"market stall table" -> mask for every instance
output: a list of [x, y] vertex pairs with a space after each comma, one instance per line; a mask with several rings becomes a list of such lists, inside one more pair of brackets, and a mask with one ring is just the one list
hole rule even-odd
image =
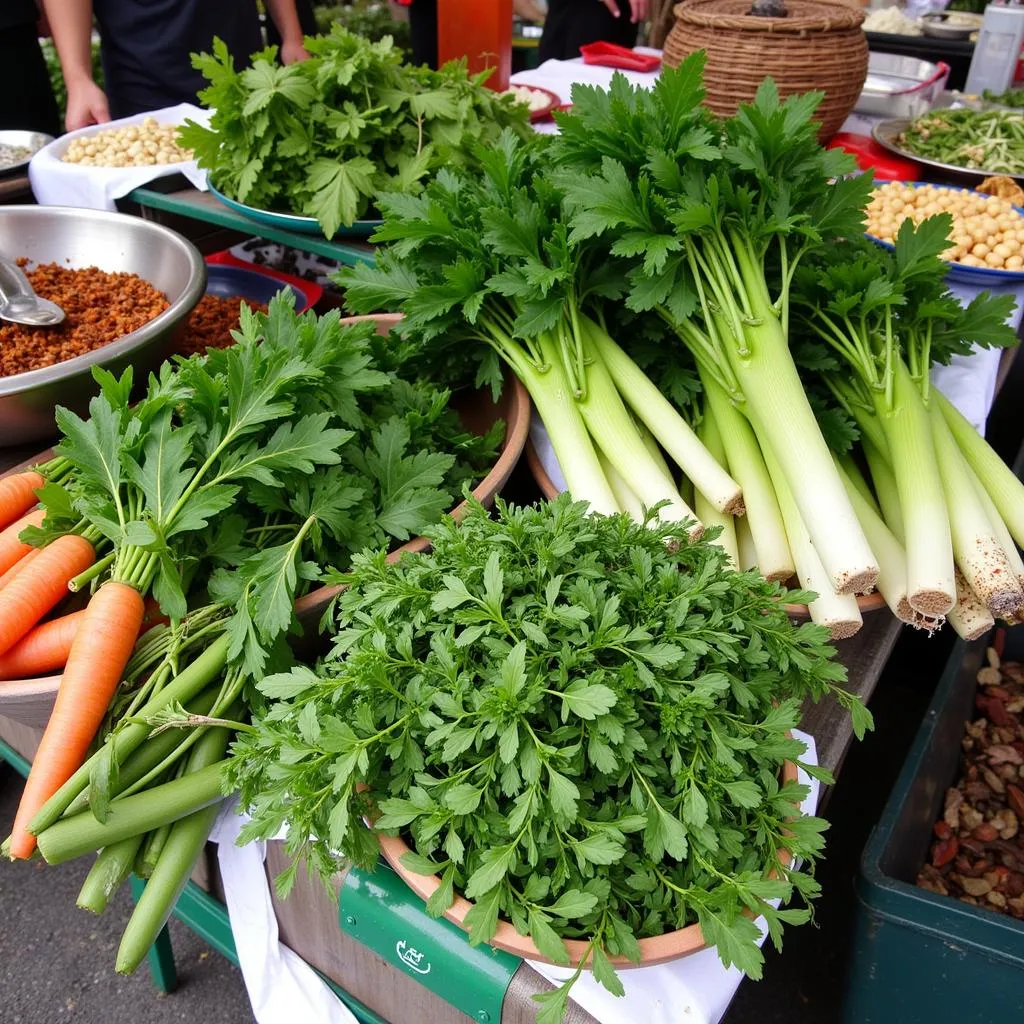
[[[360, 918], [345, 900], [359, 897], [349, 876], [338, 876], [336, 890], [345, 890], [340, 911], [318, 883], [301, 872], [295, 890], [286, 902], [274, 897], [274, 911], [282, 940], [325, 976], [360, 1021], [416, 1020], [418, 1024], [443, 1024], [470, 1019], [452, 1005], [455, 989], [468, 986], [464, 960], [455, 955], [428, 980], [402, 953], [404, 938], [387, 949], [359, 940]], [[144, 217], [163, 221], [170, 217], [204, 224], [244, 237], [257, 236], [343, 263], [373, 260], [373, 246], [356, 239], [333, 241], [262, 225], [225, 207], [213, 196], [190, 187], [164, 191], [148, 187], [134, 190], [127, 198], [139, 206]], [[868, 616], [859, 635], [840, 644], [841, 658], [849, 672], [848, 688], [868, 702], [903, 628], [885, 611]], [[176, 914], [221, 952], [237, 962], [237, 952], [226, 910], [220, 898], [223, 886], [215, 871], [202, 870], [183, 893]], [[496, 1010], [477, 1010], [474, 1019], [505, 1024], [533, 1022], [537, 1009], [529, 997], [549, 985], [525, 963], [497, 953], [492, 959], [498, 985], [506, 974]], [[853, 735], [847, 712], [830, 702], [805, 708], [802, 726], [815, 739], [819, 764], [834, 775], [840, 770]], [[0, 754], [22, 771], [34, 752], [38, 733], [0, 716]], [[389, 922], [374, 921], [382, 928], [402, 924], [426, 930], [428, 921], [416, 899], [398, 881], [392, 902], [377, 900], [392, 916]], [[571, 80], [599, 80], [606, 71], [571, 61], [558, 82], [544, 76], [548, 66], [515, 77], [523, 82], [552, 88], [567, 100]], [[155, 980], [162, 989], [173, 986], [173, 960], [165, 934], [151, 958]], [[268, 843], [267, 873], [274, 876], [288, 864], [281, 842]], [[33, 453], [0, 449], [0, 471], [23, 460]], [[594, 1024], [594, 1018], [574, 1005], [567, 1020], [572, 1024]], [[442, 922], [430, 922], [432, 927], [451, 928], [457, 939], [461, 934]], [[390, 885], [386, 870], [380, 885]], [[655, 75], [635, 76], [653, 81]], [[374, 905], [372, 893], [365, 905]]]

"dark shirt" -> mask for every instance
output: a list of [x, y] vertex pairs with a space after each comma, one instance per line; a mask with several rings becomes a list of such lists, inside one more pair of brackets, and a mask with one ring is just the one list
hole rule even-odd
[[245, 66], [251, 54], [263, 47], [255, 0], [94, 0], [94, 11], [99, 25], [105, 84], [111, 115], [114, 119], [185, 102], [197, 102], [195, 94], [207, 84], [200, 73], [191, 67], [190, 53], [211, 51], [214, 35], [224, 40], [238, 67]]
[[37, 7], [36, 0], [0, 0], [0, 30], [16, 26], [22, 26], [28, 24], [33, 24], [38, 20], [39, 14]]

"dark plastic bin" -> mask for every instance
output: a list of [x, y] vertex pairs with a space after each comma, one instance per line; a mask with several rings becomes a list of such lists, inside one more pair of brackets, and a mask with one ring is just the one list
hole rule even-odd
[[[990, 637], [972, 644], [957, 643], [880, 821], [872, 833], [862, 858], [857, 890], [859, 906], [844, 1011], [844, 1024], [994, 1024], [1024, 1020], [1024, 922], [915, 887], [914, 880], [929, 851], [933, 824], [940, 814], [946, 790], [957, 778], [964, 724], [973, 717], [976, 680]], [[1007, 633], [1005, 660], [1024, 660], [1023, 626]]]

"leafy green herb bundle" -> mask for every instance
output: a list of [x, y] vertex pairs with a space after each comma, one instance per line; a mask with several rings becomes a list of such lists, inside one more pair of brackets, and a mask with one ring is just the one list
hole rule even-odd
[[472, 143], [491, 144], [505, 126], [525, 135], [529, 130], [524, 107], [483, 87], [486, 74], [469, 77], [463, 64], [452, 63], [437, 71], [405, 65], [389, 37], [373, 43], [336, 25], [328, 35], [305, 40], [312, 59], [287, 66], [279, 65], [273, 46], [255, 55], [251, 67], [238, 71], [222, 40], [214, 39], [213, 54], [193, 55], [193, 63], [211, 83], [199, 97], [213, 111], [210, 128], [188, 121], [179, 135], [223, 194], [254, 207], [315, 217], [329, 238], [341, 227], [372, 215], [372, 202], [378, 190], [416, 192], [438, 168], [463, 166]]
[[[807, 920], [808, 909], [775, 909], [765, 901], [817, 894], [813, 877], [784, 863], [783, 849], [810, 863], [821, 850], [824, 822], [798, 812], [805, 787], [779, 781], [784, 760], [798, 761], [804, 746], [790, 736], [805, 697], [833, 696], [850, 709], [858, 734], [871, 723], [862, 703], [839, 687], [845, 676], [821, 626], [790, 624], [776, 586], [757, 574], [727, 571], [723, 551], [707, 541], [688, 543], [685, 524], [636, 523], [627, 516], [595, 517], [565, 494], [553, 503], [518, 509], [499, 502], [495, 519], [476, 504], [459, 526], [447, 522], [432, 530], [433, 551], [388, 566], [383, 552], [357, 555], [338, 601], [335, 649], [314, 671], [303, 666], [257, 683], [269, 706], [235, 745], [228, 772], [251, 816], [246, 838], [266, 838], [288, 823], [290, 853], [307, 856], [325, 878], [337, 870], [337, 856], [371, 868], [379, 855], [376, 840], [360, 819], [379, 813], [375, 827], [404, 833], [416, 852], [405, 857], [408, 869], [443, 879], [427, 910], [441, 915], [458, 891], [476, 903], [467, 919], [472, 943], [490, 940], [501, 915], [555, 962], [568, 963], [564, 937], [587, 940], [596, 978], [612, 992], [623, 992], [608, 957], [638, 958], [637, 940], [698, 922], [724, 961], [758, 977], [762, 964], [752, 912], [764, 915], [776, 944], [784, 924]], [[541, 1022], [560, 1021], [577, 972], [561, 989], [542, 997]], [[285, 892], [294, 880], [294, 866], [278, 881]]]

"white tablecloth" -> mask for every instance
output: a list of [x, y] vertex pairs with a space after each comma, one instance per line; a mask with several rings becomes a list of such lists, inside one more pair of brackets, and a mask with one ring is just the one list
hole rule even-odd
[[37, 152], [30, 161], [29, 176], [34, 195], [39, 205], [56, 205], [112, 211], [116, 209], [115, 200], [156, 179], [178, 173], [183, 174], [193, 186], [202, 190], [206, 189], [206, 173], [193, 161], [170, 164], [127, 168], [83, 166], [62, 162], [61, 157], [73, 139], [93, 135], [100, 131], [140, 123], [147, 117], [152, 117], [162, 124], [183, 124], [187, 117], [200, 123], [208, 123], [210, 112], [191, 104], [179, 105], [81, 129], [60, 137]]

